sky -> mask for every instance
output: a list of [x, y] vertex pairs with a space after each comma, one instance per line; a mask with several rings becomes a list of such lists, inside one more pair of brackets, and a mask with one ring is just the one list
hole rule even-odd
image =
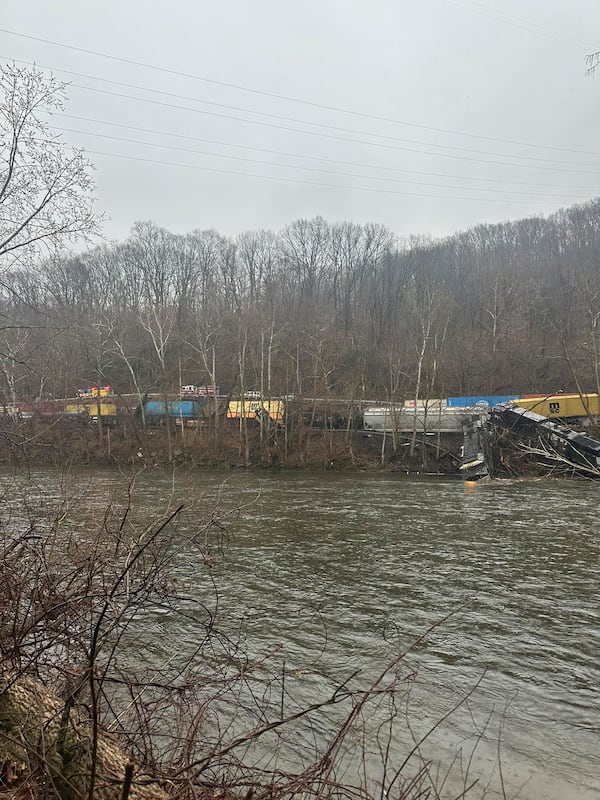
[[72, 0], [3, 0], [0, 18], [0, 57], [3, 62], [32, 63], [68, 83], [65, 115], [53, 115], [51, 122], [68, 144], [85, 148], [96, 169], [97, 209], [105, 213], [104, 235], [108, 239], [125, 239], [136, 220], [150, 220], [176, 233], [213, 228], [228, 236], [255, 229], [280, 229], [294, 220], [320, 215], [329, 221], [381, 222], [398, 235], [443, 235], [478, 224], [547, 213], [600, 195], [600, 71], [593, 77], [586, 75], [585, 55], [600, 48], [600, 4], [595, 0], [309, 0], [294, 3], [271, 0], [206, 2], [121, 0], [95, 4]]

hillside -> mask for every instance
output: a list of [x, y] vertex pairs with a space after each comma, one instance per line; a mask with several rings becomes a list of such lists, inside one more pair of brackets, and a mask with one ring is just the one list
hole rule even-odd
[[600, 294], [600, 199], [552, 215], [472, 228], [440, 240], [400, 238], [377, 224], [329, 223], [322, 219], [298, 220], [278, 233], [255, 230], [230, 239], [208, 229], [178, 236], [149, 222], [136, 223], [129, 239], [97, 247], [83, 254], [4, 275], [1, 300], [5, 323], [0, 334], [0, 391], [3, 401], [70, 396], [78, 386], [109, 382], [119, 392], [169, 391], [186, 383], [214, 383], [226, 391], [256, 389], [272, 395], [295, 393], [322, 397], [377, 398], [598, 389]]

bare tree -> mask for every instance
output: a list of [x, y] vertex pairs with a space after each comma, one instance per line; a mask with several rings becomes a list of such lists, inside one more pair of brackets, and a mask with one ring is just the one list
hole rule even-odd
[[587, 75], [593, 75], [600, 64], [600, 50], [597, 51], [586, 56]]
[[295, 286], [301, 297], [310, 299], [317, 295], [324, 276], [324, 272], [328, 251], [328, 244], [330, 236], [329, 226], [323, 218], [317, 217], [310, 220], [303, 219], [296, 221], [287, 227], [280, 235], [281, 254], [287, 265]]
[[272, 232], [262, 230], [257, 232], [251, 231], [240, 234], [237, 240], [237, 248], [244, 278], [251, 303], [258, 301], [263, 289], [269, 288], [273, 278], [273, 272], [275, 257], [275, 237]]
[[19, 67], [13, 64], [0, 68], [0, 255], [4, 266], [10, 266], [16, 261], [54, 252], [75, 240], [98, 232], [99, 218], [92, 212], [92, 195], [94, 184], [90, 176], [91, 165], [80, 150], [68, 150], [60, 137], [52, 131], [43, 116], [63, 108], [65, 97], [65, 85], [33, 68]]

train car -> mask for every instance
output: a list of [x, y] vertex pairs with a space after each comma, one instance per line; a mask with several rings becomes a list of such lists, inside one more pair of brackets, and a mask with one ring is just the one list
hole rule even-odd
[[168, 419], [175, 422], [188, 423], [198, 419], [200, 407], [198, 400], [188, 399], [181, 400], [170, 400], [166, 401], [158, 400], [149, 400], [144, 403], [144, 417], [149, 424], [162, 424]]
[[600, 415], [600, 397], [596, 392], [587, 394], [557, 394], [534, 397], [524, 397], [513, 400], [512, 404], [545, 417], [554, 419], [577, 420], [584, 422], [590, 418], [597, 419]]
[[519, 395], [514, 394], [512, 395], [484, 395], [466, 396], [448, 397], [447, 402], [448, 407], [473, 407], [485, 403], [491, 408], [500, 403], [504, 403], [519, 399]]
[[86, 415], [93, 421], [97, 421], [99, 413], [103, 424], [115, 424], [117, 419], [118, 413], [117, 403], [113, 401], [101, 400], [99, 403], [97, 398], [95, 401], [71, 402], [65, 403], [64, 408], [65, 415]]
[[458, 407], [452, 408], [439, 406], [429, 409], [422, 406], [412, 407], [380, 407], [366, 408], [363, 413], [363, 424], [364, 430], [382, 433], [391, 432], [410, 434], [414, 430], [420, 434], [448, 433], [462, 435], [464, 422], [478, 418], [478, 411], [474, 408], [466, 408]]
[[283, 400], [270, 400], [248, 399], [247, 396], [239, 400], [234, 400], [230, 401], [227, 407], [226, 415], [228, 419], [237, 419], [241, 418], [250, 419], [257, 419], [256, 411], [264, 410], [268, 413], [270, 418], [275, 421], [281, 423], [284, 417], [284, 407], [285, 405]]
[[48, 400], [46, 401], [36, 401], [29, 403], [22, 403], [17, 406], [18, 416], [22, 419], [56, 419], [62, 416], [66, 413], [64, 401]]

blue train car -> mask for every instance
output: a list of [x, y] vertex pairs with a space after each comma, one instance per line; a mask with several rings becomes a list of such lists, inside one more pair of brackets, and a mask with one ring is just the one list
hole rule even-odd
[[499, 403], [507, 402], [518, 399], [520, 395], [511, 395], [489, 396], [477, 395], [479, 396], [448, 397], [447, 404], [450, 407], [469, 407], [477, 405], [479, 403], [487, 403], [490, 408], [491, 408]]
[[189, 420], [198, 419], [199, 413], [199, 402], [196, 400], [188, 400], [177, 400], [163, 401], [153, 400], [147, 401], [144, 405], [144, 415], [147, 421], [170, 419], [175, 421], [180, 420]]

